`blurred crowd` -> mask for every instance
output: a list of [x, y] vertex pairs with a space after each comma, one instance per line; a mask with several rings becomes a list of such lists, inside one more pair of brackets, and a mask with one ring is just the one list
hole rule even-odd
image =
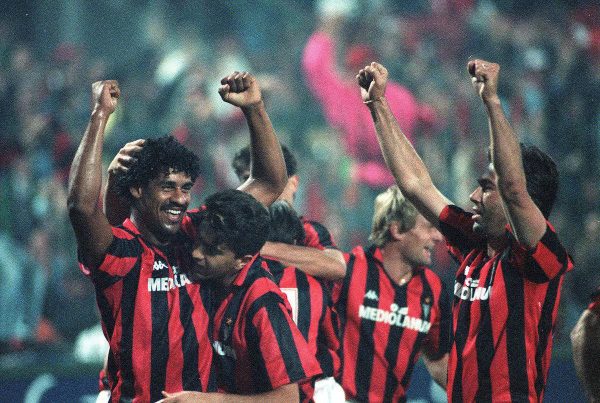
[[[383, 175], [381, 181], [365, 179], [362, 163], [376, 157], [327, 113], [327, 102], [335, 102], [336, 92], [325, 100], [314, 89], [332, 80], [321, 74], [306, 76], [305, 47], [315, 33], [328, 34], [339, 79], [351, 83], [359, 67], [374, 58], [388, 67], [391, 77], [408, 91], [420, 107], [410, 134], [439, 188], [457, 204], [469, 208], [468, 196], [477, 184], [472, 172], [482, 172], [487, 156], [479, 152], [489, 143], [485, 114], [471, 87], [466, 70], [467, 59], [474, 57], [500, 62], [502, 101], [521, 140], [542, 147], [557, 161], [561, 175], [560, 196], [551, 219], [577, 266], [567, 277], [555, 341], [555, 354], [566, 354], [569, 331], [594, 288], [599, 285], [600, 233], [600, 7], [596, 1], [430, 0], [399, 2], [388, 0], [318, 1], [276, 0], [221, 2], [177, 0], [133, 1], [104, 0], [79, 6], [72, 32], [53, 32], [42, 10], [15, 7], [0, 20], [0, 307], [0, 353], [44, 347], [69, 346], [99, 322], [92, 285], [78, 270], [75, 244], [66, 209], [66, 190], [69, 166], [90, 114], [90, 84], [100, 79], [119, 79], [123, 99], [107, 130], [106, 156], [114, 155], [126, 141], [170, 133], [199, 153], [204, 171], [194, 190], [196, 206], [211, 192], [238, 185], [230, 162], [247, 138], [244, 120], [237, 110], [222, 102], [217, 93], [220, 78], [235, 70], [247, 70], [257, 75], [279, 138], [298, 156], [302, 184], [296, 204], [301, 213], [328, 226], [342, 251], [367, 240], [374, 195], [390, 183]], [[434, 268], [450, 283], [455, 267], [441, 248]], [[107, 20], [99, 17], [116, 13]]]

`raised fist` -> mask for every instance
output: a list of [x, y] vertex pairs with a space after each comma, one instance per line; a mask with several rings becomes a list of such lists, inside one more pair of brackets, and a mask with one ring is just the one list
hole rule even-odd
[[388, 77], [388, 71], [384, 66], [373, 61], [370, 65], [365, 66], [365, 68], [360, 70], [356, 77], [358, 83], [361, 88], [361, 95], [363, 102], [369, 103], [381, 98], [385, 95], [385, 90]]
[[237, 71], [221, 79], [221, 85], [218, 91], [221, 97], [224, 101], [241, 108], [250, 106], [258, 103], [263, 99], [256, 79], [249, 72], [237, 72]]
[[483, 101], [487, 101], [493, 98], [497, 97], [497, 86], [500, 68], [499, 64], [494, 63], [477, 59], [468, 62], [468, 69], [474, 88]]
[[99, 81], [92, 84], [92, 94], [94, 105], [94, 110], [101, 111], [111, 114], [116, 108], [120, 94], [120, 89], [116, 80], [106, 80], [102, 81]]

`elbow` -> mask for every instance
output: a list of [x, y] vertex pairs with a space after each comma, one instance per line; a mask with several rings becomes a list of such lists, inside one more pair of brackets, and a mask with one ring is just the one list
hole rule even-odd
[[89, 217], [93, 215], [97, 208], [96, 203], [89, 200], [82, 199], [82, 198], [69, 195], [67, 202], [67, 208], [70, 219]]

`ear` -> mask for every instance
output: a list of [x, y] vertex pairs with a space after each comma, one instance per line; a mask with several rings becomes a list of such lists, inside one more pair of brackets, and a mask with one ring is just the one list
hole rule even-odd
[[141, 197], [142, 193], [142, 188], [140, 187], [133, 187], [133, 186], [129, 188], [130, 193], [135, 199], [139, 199]]
[[286, 186], [289, 186], [291, 192], [294, 193], [297, 191], [299, 184], [299, 176], [297, 175], [293, 175], [288, 178], [288, 185]]
[[236, 266], [236, 270], [238, 271], [242, 270], [242, 269], [246, 264], [252, 260], [253, 256], [251, 255], [246, 255], [242, 257], [237, 259]]
[[400, 231], [400, 225], [397, 221], [393, 221], [390, 223], [389, 232], [392, 240], [396, 241], [402, 239], [404, 233]]

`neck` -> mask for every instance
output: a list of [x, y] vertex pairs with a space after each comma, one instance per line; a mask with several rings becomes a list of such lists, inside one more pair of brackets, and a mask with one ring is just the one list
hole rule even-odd
[[158, 237], [146, 226], [143, 219], [137, 214], [136, 210], [133, 210], [131, 214], [130, 219], [139, 231], [143, 238], [155, 245], [161, 246], [165, 246], [169, 244], [171, 240], [170, 238], [165, 240]]
[[411, 279], [414, 268], [405, 258], [394, 244], [394, 242], [389, 242], [380, 248], [383, 259], [383, 267], [393, 281], [397, 284], [403, 285]]
[[488, 238], [487, 245], [487, 253], [488, 257], [491, 257], [495, 255], [506, 248], [507, 244], [507, 241], [505, 235], [497, 237], [489, 239]]

